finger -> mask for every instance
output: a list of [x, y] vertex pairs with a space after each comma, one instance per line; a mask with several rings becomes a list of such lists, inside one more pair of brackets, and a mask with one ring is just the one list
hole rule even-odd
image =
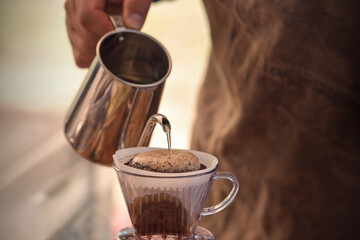
[[91, 54], [89, 53], [91, 52], [86, 52], [86, 54], [85, 54], [77, 49], [73, 49], [74, 58], [77, 66], [80, 68], [88, 68], [91, 64], [95, 56], [95, 53]]
[[[75, 30], [73, 22], [73, 18], [75, 10], [75, 5], [74, 7], [73, 1], [67, 0], [64, 5], [66, 12], [66, 25], [68, 33], [68, 35]], [[70, 31], [71, 30], [73, 31]]]
[[78, 0], [79, 21], [83, 28], [93, 33], [101, 36], [110, 31], [113, 30], [113, 26], [108, 16], [105, 12], [105, 0], [87, 0], [89, 1]]
[[120, 15], [122, 14], [123, 4], [123, 0], [107, 0], [106, 3], [105, 12], [109, 13], [110, 14], [116, 14]]
[[72, 37], [71, 41], [72, 41], [74, 46], [80, 46], [78, 47], [74, 47], [73, 50], [74, 58], [77, 66], [81, 68], [85, 68], [89, 67], [96, 54], [95, 47], [87, 46], [89, 45], [82, 44], [82, 39], [76, 35]]
[[72, 22], [71, 22], [68, 17], [66, 21], [67, 26], [68, 34], [71, 45], [72, 45], [74, 58], [77, 66], [81, 68], [85, 68], [88, 67], [95, 56], [96, 42], [94, 45], [90, 43], [89, 43], [87, 38], [83, 38], [74, 27], [71, 26]]
[[138, 30], [140, 30], [143, 25], [148, 11], [151, 3], [151, 0], [124, 0], [123, 7], [123, 19], [126, 26], [126, 27]]
[[66, 21], [68, 32], [69, 37], [75, 37], [79, 39], [79, 44], [75, 45], [73, 44], [74, 47], [80, 47], [83, 45], [85, 45], [89, 47], [95, 48], [98, 42], [101, 37], [100, 35], [96, 34], [86, 30], [85, 29], [78, 26], [77, 27], [75, 22], [70, 21], [67, 17]]
[[72, 0], [66, 0], [64, 4], [64, 8], [65, 8], [67, 16], [69, 14], [73, 14], [76, 10], [75, 2]]

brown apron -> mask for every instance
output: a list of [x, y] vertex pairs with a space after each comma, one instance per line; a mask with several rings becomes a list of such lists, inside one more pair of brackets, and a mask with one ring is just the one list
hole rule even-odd
[[[219, 170], [235, 173], [240, 183], [240, 191], [234, 202], [227, 208], [216, 215], [204, 217], [199, 224], [209, 229], [219, 240], [251, 240], [255, 239], [278, 240], [360, 239], [360, 47], [360, 4], [353, 0], [204, 0], [209, 19], [213, 46], [207, 75], [199, 97], [197, 121], [194, 126], [192, 148], [211, 153], [219, 158]], [[207, 205], [219, 203], [229, 191], [226, 182], [214, 183]]]

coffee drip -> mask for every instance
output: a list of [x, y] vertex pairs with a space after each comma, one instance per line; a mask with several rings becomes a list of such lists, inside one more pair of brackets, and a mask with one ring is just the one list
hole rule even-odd
[[171, 141], [171, 133], [170, 128], [168, 132], [165, 132], [167, 138], [168, 148], [168, 152], [170, 156], [172, 154]]

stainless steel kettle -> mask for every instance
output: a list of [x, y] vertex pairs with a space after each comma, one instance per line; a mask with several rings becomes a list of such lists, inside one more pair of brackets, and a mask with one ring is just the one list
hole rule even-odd
[[157, 112], [165, 82], [170, 73], [172, 65], [169, 53], [160, 42], [148, 35], [138, 31], [124, 28], [119, 16], [109, 16], [115, 26], [115, 30], [102, 37], [97, 45], [96, 56], [89, 69], [88, 73], [69, 110], [65, 120], [65, 136], [76, 152], [85, 158], [93, 162], [108, 165], [113, 164], [112, 156], [117, 149], [137, 146], [146, 122], [153, 114]]

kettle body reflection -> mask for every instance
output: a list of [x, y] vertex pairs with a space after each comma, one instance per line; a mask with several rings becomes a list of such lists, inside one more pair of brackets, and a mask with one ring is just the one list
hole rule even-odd
[[69, 110], [65, 120], [65, 136], [76, 152], [85, 158], [93, 162], [108, 165], [113, 163], [112, 156], [117, 149], [137, 146], [146, 122], [153, 114], [157, 112], [165, 82], [171, 71], [171, 59], [166, 49], [155, 39], [139, 31], [126, 29], [118, 25], [116, 29], [102, 37], [97, 46], [95, 58]]

